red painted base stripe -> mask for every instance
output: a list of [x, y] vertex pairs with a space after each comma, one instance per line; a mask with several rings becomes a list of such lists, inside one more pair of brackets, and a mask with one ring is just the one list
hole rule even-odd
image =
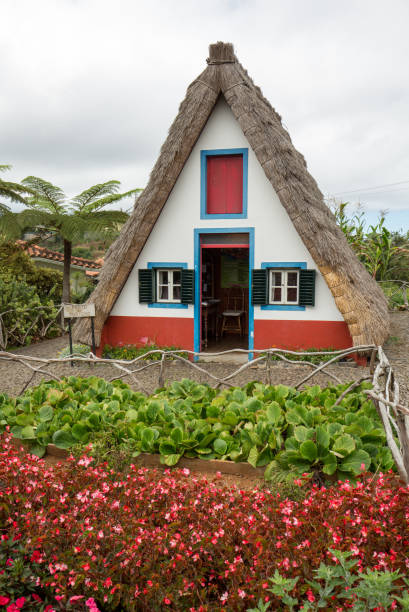
[[274, 347], [279, 348], [285, 348], [291, 350], [299, 350], [313, 347], [318, 348], [328, 348], [341, 349], [353, 346], [353, 342], [346, 323], [335, 321], [299, 321], [293, 320], [289, 321], [277, 320], [255, 320], [254, 325], [254, 349], [262, 349]]
[[102, 335], [100, 348], [107, 344], [112, 346], [130, 344], [141, 346], [151, 343], [154, 343], [159, 346], [175, 346], [189, 350], [193, 350], [193, 342], [194, 326], [192, 318], [173, 318], [117, 316], [111, 316], [107, 320], [104, 326]]
[[[341, 349], [353, 346], [353, 342], [345, 322], [317, 321], [254, 320], [254, 348], [260, 350], [273, 347], [294, 350], [301, 350], [313, 347]], [[130, 344], [141, 346], [150, 343], [154, 343], [159, 346], [174, 346], [193, 351], [194, 329], [194, 322], [192, 318], [110, 316], [104, 326], [98, 354], [100, 354], [104, 345], [108, 344], [112, 346]]]

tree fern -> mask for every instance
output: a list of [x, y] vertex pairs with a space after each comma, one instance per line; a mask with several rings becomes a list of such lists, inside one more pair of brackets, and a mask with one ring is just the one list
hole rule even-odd
[[[138, 193], [141, 189], [136, 189], [123, 193], [118, 193], [120, 185], [119, 181], [112, 180], [92, 186], [73, 198], [69, 200], [61, 188], [41, 178], [33, 176], [27, 176], [13, 192], [13, 197], [18, 199], [21, 193], [29, 193], [28, 197], [19, 199], [28, 207], [20, 213], [11, 213], [6, 207], [0, 210], [0, 234], [14, 239], [17, 233], [24, 229], [31, 229], [41, 234], [45, 231], [52, 234], [57, 234], [64, 239], [64, 259], [63, 302], [70, 302], [70, 268], [72, 244], [90, 234], [94, 234], [105, 238], [113, 235], [118, 231], [119, 225], [126, 221], [128, 214], [122, 211], [114, 210], [101, 210], [107, 205]], [[0, 171], [7, 170], [8, 166], [0, 166]], [[5, 183], [0, 180], [0, 196], [2, 187]]]

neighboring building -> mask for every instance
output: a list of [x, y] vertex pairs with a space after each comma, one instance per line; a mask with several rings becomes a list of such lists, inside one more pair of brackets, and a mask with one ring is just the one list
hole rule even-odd
[[[20, 240], [17, 242], [27, 253], [36, 265], [40, 267], [45, 267], [58, 270], [63, 271], [64, 258], [64, 254], [44, 247]], [[103, 259], [91, 260], [84, 258], [72, 256], [71, 261], [71, 271], [81, 271], [87, 276], [94, 278], [98, 277], [99, 271], [101, 270], [103, 263]]]
[[[210, 46], [209, 66], [189, 87], [145, 189], [116, 242], [111, 246], [97, 287], [89, 300], [95, 302], [97, 339], [99, 344], [142, 343], [148, 338], [160, 345], [174, 345], [200, 352], [210, 341], [214, 350], [229, 335], [236, 333], [237, 346], [259, 349], [275, 346], [296, 349], [315, 347], [342, 348], [372, 343], [382, 344], [389, 334], [387, 304], [382, 292], [355, 256], [325, 203], [315, 181], [308, 172], [304, 158], [296, 150], [278, 115], [236, 59], [231, 44], [218, 43]], [[76, 328], [77, 335], [84, 341], [88, 330], [81, 321]]]

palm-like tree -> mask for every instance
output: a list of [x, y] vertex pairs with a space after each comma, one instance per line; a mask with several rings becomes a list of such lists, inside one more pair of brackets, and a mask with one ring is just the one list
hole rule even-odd
[[[28, 204], [24, 194], [30, 194], [31, 190], [26, 186], [16, 183], [4, 180], [0, 178], [0, 237], [14, 239], [19, 237], [21, 231], [16, 218], [8, 205], [1, 201], [5, 199], [10, 202], [17, 203]], [[0, 172], [4, 172], [10, 170], [12, 166], [8, 164], [0, 164]]]
[[13, 214], [21, 229], [31, 228], [43, 233], [58, 235], [64, 240], [63, 302], [67, 304], [70, 300], [70, 272], [72, 247], [73, 243], [83, 238], [87, 234], [96, 234], [102, 237], [107, 237], [117, 231], [118, 224], [122, 223], [129, 217], [126, 212], [115, 210], [101, 210], [107, 205], [134, 194], [141, 189], [136, 189], [123, 193], [118, 193], [120, 182], [112, 180], [92, 186], [73, 198], [69, 200], [62, 189], [38, 177], [29, 176], [20, 183], [31, 195], [25, 199], [27, 208], [21, 212]]

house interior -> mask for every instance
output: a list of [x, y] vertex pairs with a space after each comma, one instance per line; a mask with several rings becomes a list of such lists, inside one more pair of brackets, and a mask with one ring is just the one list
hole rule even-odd
[[201, 350], [207, 352], [226, 350], [233, 348], [248, 348], [249, 279], [249, 246], [220, 247], [212, 244], [202, 244], [201, 255]]

